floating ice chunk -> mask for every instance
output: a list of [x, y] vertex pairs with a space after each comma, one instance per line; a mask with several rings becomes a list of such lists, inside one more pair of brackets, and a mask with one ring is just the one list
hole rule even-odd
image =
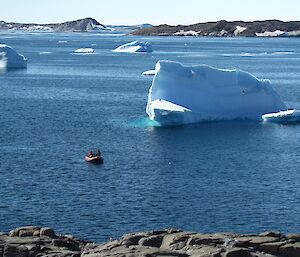
[[18, 54], [14, 49], [9, 46], [4, 44], [0, 44], [0, 68], [5, 69], [25, 68], [27, 67], [27, 58], [26, 58], [22, 55]]
[[270, 113], [262, 115], [263, 122], [264, 121], [268, 122], [281, 123], [293, 123], [300, 122], [300, 110], [289, 110], [285, 111], [281, 111], [276, 113]]
[[179, 63], [167, 61], [159, 61], [156, 66], [156, 73], [149, 91], [146, 111], [150, 118], [157, 121], [163, 125], [181, 124], [205, 121], [224, 120], [245, 119], [261, 121], [263, 114], [267, 113], [276, 112], [288, 109], [273, 88], [268, 80], [261, 80], [246, 72], [237, 70], [224, 70], [218, 69], [205, 65], [186, 67]]
[[278, 52], [273, 52], [270, 54], [277, 55], [291, 55], [296, 54], [296, 52], [290, 51], [276, 51]]
[[82, 48], [75, 50], [74, 53], [82, 53], [87, 54], [94, 53], [94, 49], [92, 48]]
[[43, 51], [38, 53], [41, 55], [45, 55], [52, 54], [54, 52]]
[[154, 76], [155, 74], [155, 70], [149, 70], [144, 72], [143, 71], [142, 75], [147, 76]]
[[152, 46], [149, 42], [134, 41], [120, 46], [112, 51], [117, 52], [126, 52], [130, 53], [143, 52], [151, 52], [153, 51]]

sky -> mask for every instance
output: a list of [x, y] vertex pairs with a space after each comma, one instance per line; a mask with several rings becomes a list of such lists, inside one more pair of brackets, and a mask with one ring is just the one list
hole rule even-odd
[[146, 23], [150, 23], [154, 25], [165, 24], [176, 25], [181, 24], [186, 25], [200, 22], [215, 21], [224, 19], [229, 21], [238, 20], [249, 21], [271, 19], [278, 19], [286, 21], [295, 20], [300, 20], [300, 0], [147, 0], [78, 0], [0, 0], [0, 19], [9, 22], [48, 23], [60, 22], [74, 20], [87, 17], [91, 17], [106, 25], [129, 25]]

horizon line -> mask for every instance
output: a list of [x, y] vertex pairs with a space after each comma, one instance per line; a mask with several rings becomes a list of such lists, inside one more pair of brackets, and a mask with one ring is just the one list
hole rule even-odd
[[153, 24], [149, 22], [145, 22], [139, 23], [140, 22], [130, 24], [126, 23], [122, 24], [118, 23], [119, 24], [111, 23], [107, 22], [109, 23], [102, 22], [95, 18], [91, 17], [87, 17], [83, 18], [80, 18], [71, 20], [67, 20], [59, 22], [60, 21], [54, 22], [27, 22], [29, 21], [24, 22], [14, 21], [10, 21], [0, 20], [0, 22], [10, 23], [29, 24], [43, 25], [46, 24], [58, 24], [75, 21], [87, 19], [93, 19], [97, 21], [99, 23], [104, 25], [121, 26], [132, 26], [136, 25], [149, 24], [155, 26], [165, 25], [174, 26], [186, 26], [198, 24], [203, 23], [210, 23], [223, 21], [228, 22], [243, 22], [247, 23], [252, 22], [275, 21], [286, 22], [286, 23], [291, 22], [300, 22], [300, 20], [283, 20], [274, 18], [270, 19], [264, 19], [244, 20], [233, 20], [221, 19], [217, 20], [201, 21], [195, 23], [183, 24], [178, 23], [178, 24], [167, 23]]

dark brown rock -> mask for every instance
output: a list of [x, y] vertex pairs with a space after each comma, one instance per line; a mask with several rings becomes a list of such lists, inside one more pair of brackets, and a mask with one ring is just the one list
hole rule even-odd
[[274, 255], [266, 253], [260, 252], [254, 252], [256, 253], [251, 253], [251, 257], [278, 257], [278, 255]]
[[9, 233], [9, 236], [13, 237], [16, 236], [22, 237], [33, 236], [36, 231], [38, 231], [38, 235], [39, 233], [39, 232], [41, 228], [42, 227], [34, 226], [26, 226], [24, 227], [20, 227], [13, 230]]
[[196, 234], [191, 237], [189, 242], [187, 243], [190, 245], [200, 245], [217, 244], [224, 244], [225, 240], [225, 238], [218, 235], [208, 234]]
[[286, 237], [288, 239], [293, 239], [297, 241], [300, 241], [300, 234], [287, 234]]
[[53, 239], [52, 242], [53, 245], [58, 247], [65, 248], [72, 251], [80, 251], [79, 244], [73, 240], [63, 238], [61, 239]]
[[260, 244], [258, 248], [260, 251], [265, 252], [271, 254], [278, 254], [279, 250], [279, 246], [280, 247], [287, 243], [283, 241], [282, 242], [278, 242], [266, 243]]
[[208, 246], [204, 245], [202, 246], [196, 246], [188, 247], [186, 252], [192, 257], [219, 257], [221, 256], [221, 252], [223, 252], [223, 249], [216, 247], [212, 246]]
[[157, 248], [161, 247], [162, 242], [163, 238], [163, 235], [152, 235], [154, 236], [150, 236], [145, 238], [140, 239], [138, 243], [141, 246], [158, 247]]
[[66, 251], [62, 251], [58, 252], [54, 252], [41, 255], [36, 256], [39, 257], [65, 257], [80, 257], [81, 255], [82, 254], [77, 252], [77, 253]]
[[122, 244], [125, 245], [138, 245], [138, 243], [140, 240], [146, 236], [146, 234], [128, 234], [123, 237]]
[[46, 236], [52, 238], [57, 238], [57, 237], [53, 229], [48, 227], [45, 227], [41, 228], [39, 232], [39, 236], [44, 237], [42, 236]]
[[37, 253], [38, 254], [40, 250], [41, 249], [39, 245], [36, 245], [32, 244], [30, 245], [25, 245], [26, 249], [27, 247], [28, 253], [28, 257], [35, 257]]
[[283, 256], [284, 257], [299, 257], [300, 255], [300, 243], [296, 242], [298, 243], [290, 244], [286, 244], [280, 247], [279, 250], [279, 254]]
[[224, 257], [251, 257], [251, 254], [249, 249], [241, 248], [237, 248], [229, 250], [224, 254]]
[[171, 245], [174, 244], [181, 242], [187, 242], [191, 235], [195, 234], [197, 233], [183, 232], [176, 232], [174, 233], [165, 235], [163, 238], [161, 246], [161, 248], [166, 248], [166, 249], [170, 248]]
[[10, 237], [7, 235], [3, 234], [1, 235], [0, 236], [0, 246], [1, 244], [1, 243], [7, 241], [7, 239]]
[[167, 230], [155, 230], [148, 233], [151, 235], [163, 235], [167, 234]]
[[51, 240], [42, 239], [38, 237], [17, 237], [13, 236], [15, 237], [9, 237], [6, 241], [6, 243], [11, 244], [16, 244], [29, 245], [33, 244], [38, 245], [42, 245], [46, 244], [51, 243], [52, 240], [50, 239]]
[[4, 246], [3, 253], [3, 257], [28, 257], [28, 250], [25, 246], [21, 245], [15, 245], [7, 244]]
[[171, 245], [169, 249], [174, 250], [182, 250], [185, 246], [186, 248], [186, 245], [187, 241], [181, 241], [183, 242], [176, 243]]
[[237, 241], [237, 245], [243, 247], [257, 247], [261, 244], [266, 243], [276, 242], [280, 240], [278, 237], [260, 236], [241, 236], [234, 239]]
[[259, 236], [274, 237], [281, 237], [281, 233], [277, 231], [268, 231], [266, 232], [260, 233]]

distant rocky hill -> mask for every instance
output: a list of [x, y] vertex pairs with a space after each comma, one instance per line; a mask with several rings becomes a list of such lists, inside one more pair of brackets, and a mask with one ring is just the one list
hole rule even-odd
[[300, 36], [300, 21], [283, 22], [283, 21], [276, 20], [256, 21], [252, 22], [236, 21], [230, 22], [225, 20], [221, 20], [216, 22], [198, 23], [198, 24], [183, 26], [185, 25], [171, 26], [166, 24], [147, 28], [140, 29], [133, 32], [132, 35], [147, 36], [205, 36], [228, 37], [291, 37]]
[[98, 30], [107, 30], [106, 26], [102, 24], [101, 24], [96, 20], [92, 18], [83, 18], [85, 19], [81, 19], [74, 21], [70, 21], [61, 23], [47, 24], [41, 24], [27, 23], [29, 24], [21, 23], [17, 23], [0, 21], [0, 30], [10, 30], [25, 31], [29, 31], [36, 32], [34, 31], [47, 32], [86, 32]]

